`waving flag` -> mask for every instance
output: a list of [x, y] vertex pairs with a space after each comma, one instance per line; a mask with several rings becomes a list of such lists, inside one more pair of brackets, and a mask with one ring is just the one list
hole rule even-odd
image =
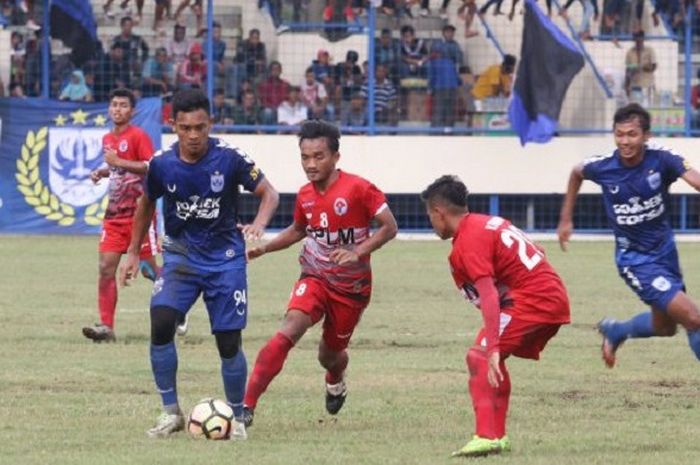
[[533, 0], [526, 0], [520, 63], [517, 74], [512, 98], [509, 109], [509, 117], [512, 127], [519, 136], [522, 146], [529, 141], [543, 143], [549, 141], [556, 131], [560, 112], [566, 92], [574, 77], [584, 66], [583, 56], [572, 41], [561, 32], [542, 12]]
[[[0, 233], [59, 233], [83, 234], [98, 233], [107, 203], [107, 181], [93, 184], [89, 173], [103, 163], [102, 136], [110, 130], [107, 104], [68, 103], [41, 99], [0, 99], [0, 121], [3, 127], [0, 142]], [[132, 122], [148, 132], [156, 148], [160, 148], [161, 128], [161, 102], [159, 98], [148, 98], [138, 102]]]
[[62, 41], [67, 47], [71, 48], [71, 59], [78, 68], [94, 55], [97, 42], [97, 29], [91, 4], [88, 0], [52, 0], [50, 12], [50, 26], [51, 36]]

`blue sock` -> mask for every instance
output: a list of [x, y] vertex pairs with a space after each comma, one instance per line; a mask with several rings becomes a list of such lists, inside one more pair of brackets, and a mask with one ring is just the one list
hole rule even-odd
[[629, 338], [646, 338], [654, 336], [654, 332], [651, 312], [644, 312], [646, 313], [641, 313], [628, 320], [612, 324], [606, 334], [612, 343], [616, 345], [624, 341]]
[[173, 406], [177, 407], [176, 375], [178, 363], [176, 348], [174, 341], [164, 345], [150, 345], [150, 355], [152, 370], [158, 391], [162, 398], [163, 404], [167, 411], [172, 410]]
[[700, 330], [696, 330], [694, 331], [689, 331], [688, 334], [689, 345], [698, 359], [700, 360]]
[[237, 354], [233, 357], [228, 359], [221, 358], [221, 372], [227, 401], [232, 407], [234, 412], [234, 416], [238, 418], [242, 416], [243, 412], [243, 402], [247, 378], [247, 363], [245, 355], [243, 351], [239, 350]]

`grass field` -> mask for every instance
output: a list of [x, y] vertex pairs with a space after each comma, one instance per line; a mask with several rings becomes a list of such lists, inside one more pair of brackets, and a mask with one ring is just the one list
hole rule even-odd
[[[319, 332], [314, 328], [292, 352], [284, 370], [261, 399], [247, 443], [194, 441], [183, 433], [169, 440], [148, 440], [144, 434], [159, 413], [159, 398], [155, 392], [148, 357], [148, 312], [149, 288], [144, 280], [119, 293], [116, 345], [95, 345], [83, 338], [79, 328], [96, 320], [96, 238], [32, 237], [2, 237], [0, 248], [0, 464], [304, 464], [436, 464], [469, 461], [448, 456], [471, 436], [473, 424], [463, 356], [479, 325], [480, 314], [462, 300], [451, 281], [446, 263], [447, 243], [394, 241], [374, 256], [375, 286], [373, 301], [353, 339], [348, 380], [350, 392], [347, 403], [336, 419], [326, 415], [323, 400], [323, 371], [315, 360]], [[479, 459], [479, 463], [546, 464], [697, 464], [700, 456], [700, 367], [681, 332], [674, 338], [630, 341], [621, 349], [617, 368], [608, 371], [599, 358], [599, 338], [592, 327], [604, 315], [627, 317], [644, 308], [618, 277], [612, 264], [612, 243], [573, 243], [569, 254], [562, 254], [553, 243], [545, 243], [548, 254], [569, 287], [573, 308], [573, 324], [564, 328], [548, 347], [539, 363], [512, 358], [508, 364], [513, 382], [509, 431], [514, 451], [508, 456]], [[251, 369], [258, 349], [279, 325], [291, 286], [298, 272], [294, 249], [264, 257], [250, 265], [250, 319], [243, 341]], [[201, 302], [193, 310], [190, 333], [179, 341], [179, 392], [185, 409], [204, 396], [222, 396], [218, 357]], [[700, 297], [700, 244], [679, 245], [690, 294]]]

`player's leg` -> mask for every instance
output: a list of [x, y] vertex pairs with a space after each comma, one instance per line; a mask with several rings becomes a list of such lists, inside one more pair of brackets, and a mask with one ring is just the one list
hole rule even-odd
[[231, 435], [232, 439], [245, 440], [247, 437], [243, 412], [243, 402], [246, 384], [247, 372], [247, 361], [244, 353], [242, 349], [242, 338], [240, 329], [229, 331], [223, 331], [214, 333], [218, 350], [221, 360], [221, 373], [223, 381], [224, 389], [227, 401], [232, 407], [236, 421]]
[[319, 347], [318, 359], [320, 363], [326, 370], [325, 378], [326, 384], [326, 390], [325, 403], [327, 412], [333, 415], [337, 414], [343, 406], [347, 396], [347, 388], [345, 380], [345, 372], [349, 362], [347, 348], [353, 333], [365, 309], [369, 303], [369, 296], [359, 299], [346, 297], [331, 291], [327, 290], [328, 308], [323, 325], [323, 332]]
[[674, 297], [668, 305], [666, 309], [668, 316], [676, 322], [684, 327], [687, 331], [689, 344], [695, 355], [700, 361], [700, 312], [695, 302], [689, 298], [685, 292], [679, 291]]
[[100, 323], [91, 326], [83, 327], [82, 331], [84, 336], [96, 342], [112, 342], [115, 340], [114, 327], [114, 322], [117, 300], [117, 292], [116, 271], [121, 257], [121, 253], [113, 252], [99, 252], [98, 296], [98, 306], [100, 318]]
[[258, 353], [254, 367], [248, 382], [244, 401], [246, 418], [246, 426], [251, 426], [253, 414], [260, 396], [264, 393], [271, 382], [282, 369], [289, 352], [311, 326], [321, 319], [324, 310], [323, 303], [325, 299], [320, 282], [313, 278], [303, 278], [296, 282], [281, 329], [268, 341]]

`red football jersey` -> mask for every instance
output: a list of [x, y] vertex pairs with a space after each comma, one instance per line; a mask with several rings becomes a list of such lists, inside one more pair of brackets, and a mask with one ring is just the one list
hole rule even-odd
[[335, 248], [351, 248], [369, 238], [370, 230], [370, 223], [375, 216], [388, 207], [385, 196], [378, 188], [368, 181], [358, 176], [339, 171], [339, 178], [321, 195], [310, 182], [301, 188], [297, 196], [294, 217], [295, 223], [305, 226], [307, 234], [300, 256], [302, 275], [314, 276], [323, 280], [336, 290], [344, 293], [368, 296], [371, 292], [371, 270], [369, 257], [363, 257], [355, 264], [339, 266], [330, 261], [329, 255]]
[[452, 274], [455, 282], [466, 298], [479, 307], [479, 299], [474, 284], [479, 278], [492, 277], [499, 292], [501, 309], [518, 319], [538, 323], [568, 323], [570, 319], [569, 301], [565, 288], [560, 278], [547, 260], [542, 250], [535, 245], [517, 228], [508, 221], [499, 217], [470, 213], [463, 218], [453, 239], [453, 246], [449, 259]]
[[[109, 203], [105, 215], [106, 220], [131, 220], [135, 212], [137, 199], [143, 194], [143, 180], [144, 176], [132, 173], [120, 168], [111, 167], [109, 179]], [[103, 136], [103, 149], [111, 148], [116, 150], [120, 158], [132, 161], [148, 161], [152, 158], [154, 151], [152, 142], [148, 135], [140, 128], [132, 125], [118, 135], [111, 132]]]

